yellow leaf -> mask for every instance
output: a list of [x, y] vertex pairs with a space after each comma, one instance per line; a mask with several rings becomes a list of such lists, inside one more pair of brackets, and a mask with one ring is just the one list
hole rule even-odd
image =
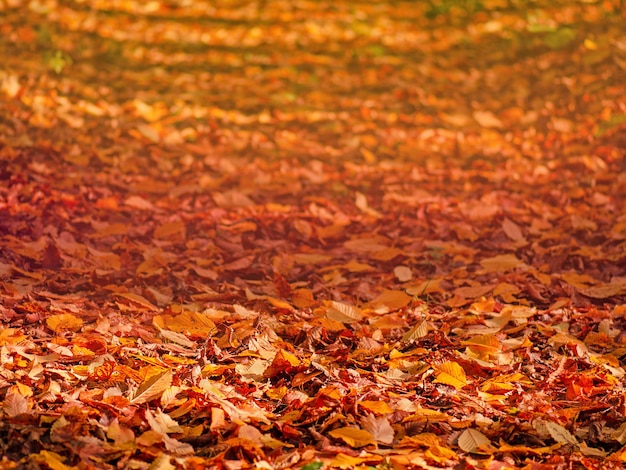
[[518, 385], [532, 386], [532, 381], [522, 374], [518, 372], [514, 373], [502, 375], [488, 379], [482, 384], [481, 389], [484, 392], [496, 392], [516, 390]]
[[458, 458], [458, 456], [456, 452], [446, 447], [438, 445], [435, 445], [426, 450], [425, 455], [428, 458], [440, 464], [444, 464], [451, 460], [454, 460]]
[[46, 319], [46, 323], [49, 328], [53, 331], [57, 333], [64, 331], [78, 331], [82, 327], [83, 323], [82, 319], [68, 313], [50, 316]]
[[496, 354], [500, 352], [502, 348], [500, 341], [493, 335], [480, 335], [466, 341], [462, 341], [461, 345], [464, 345], [468, 347], [476, 353], [481, 354], [488, 355], [492, 355]]
[[333, 459], [330, 464], [331, 469], [332, 468], [350, 469], [359, 468], [363, 463], [375, 464], [381, 461], [384, 457], [370, 454], [360, 457], [351, 456], [344, 453], [338, 453]]
[[618, 461], [625, 462], [626, 464], [626, 445], [619, 450], [613, 454], [609, 455], [607, 459], [610, 461]]
[[356, 448], [365, 446], [371, 444], [375, 444], [374, 436], [367, 431], [355, 428], [347, 427], [342, 427], [329, 432], [330, 436], [336, 439], [340, 439], [350, 446]]
[[146, 403], [154, 399], [160, 398], [164, 391], [171, 386], [173, 377], [171, 370], [166, 370], [161, 373], [152, 376], [141, 384], [130, 401], [133, 404], [139, 404]]
[[561, 444], [570, 444], [575, 445], [578, 443], [576, 439], [567, 429], [560, 425], [556, 423], [549, 421], [544, 421], [543, 423], [547, 431], [553, 439], [557, 442]]
[[393, 409], [384, 401], [365, 400], [358, 402], [358, 405], [373, 413], [380, 415], [392, 413]]
[[546, 453], [552, 453], [557, 448], [561, 446], [561, 444], [557, 444], [553, 446], [534, 448], [523, 445], [510, 445], [501, 441], [500, 447], [497, 449], [501, 452], [512, 453], [523, 453], [521, 454], [533, 453], [539, 455]]
[[398, 445], [398, 447], [404, 447], [411, 448], [419, 446], [424, 446], [428, 447], [440, 445], [440, 440], [435, 434], [431, 433], [423, 433], [412, 436], [405, 436]]
[[294, 310], [293, 306], [287, 302], [283, 300], [270, 296], [265, 296], [265, 299], [271, 304], [275, 307], [281, 309], [288, 310], [293, 312]]
[[419, 409], [414, 413], [404, 418], [403, 422], [422, 421], [438, 422], [439, 421], [449, 421], [451, 418], [451, 416], [441, 412], [433, 410], [427, 409]]
[[159, 309], [144, 297], [140, 295], [132, 293], [117, 293], [116, 296], [121, 297], [141, 307], [154, 311], [158, 311]]
[[174, 316], [167, 314], [154, 317], [153, 322], [159, 329], [167, 329], [178, 333], [182, 333], [191, 338], [206, 338], [216, 331], [217, 327], [207, 314], [185, 311], [178, 315]]
[[29, 457], [33, 461], [44, 464], [51, 470], [72, 470], [78, 468], [74, 466], [68, 466], [63, 463], [64, 457], [54, 452], [43, 450], [38, 453], [39, 454], [34, 454]]
[[622, 284], [616, 283], [611, 284], [604, 284], [583, 289], [579, 289], [579, 292], [588, 297], [599, 299], [604, 299], [618, 295], [623, 291], [626, 290], [626, 286]]
[[369, 150], [365, 148], [362, 147], [358, 150], [360, 150], [362, 156], [366, 163], [370, 164], [374, 164], [377, 162], [377, 158], [375, 154]]
[[435, 368], [436, 369], [437, 376], [434, 382], [450, 385], [459, 390], [467, 385], [467, 381], [465, 372], [459, 364], [454, 362], [446, 362]]

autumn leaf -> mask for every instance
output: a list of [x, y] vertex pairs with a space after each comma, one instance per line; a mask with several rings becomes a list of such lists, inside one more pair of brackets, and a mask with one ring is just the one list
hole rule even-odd
[[461, 449], [467, 452], [471, 452], [472, 453], [477, 452], [482, 453], [491, 445], [490, 440], [479, 431], [470, 428], [463, 431], [460, 435], [458, 439], [458, 444]]
[[18, 417], [18, 416], [29, 413], [28, 400], [26, 397], [15, 391], [10, 391], [12, 392], [7, 393], [2, 404], [2, 409], [5, 415], [10, 418]]
[[504, 272], [524, 265], [525, 264], [514, 255], [510, 254], [505, 254], [503, 255], [498, 255], [490, 258], [484, 259], [480, 262], [481, 266], [485, 269], [486, 272]]
[[372, 434], [368, 431], [356, 428], [346, 427], [338, 428], [329, 432], [330, 436], [336, 439], [340, 439], [350, 446], [357, 448], [366, 446], [370, 444], [375, 444], [375, 440]]
[[359, 309], [355, 307], [335, 301], [330, 301], [332, 302], [327, 303], [327, 308], [326, 315], [329, 319], [344, 323], [354, 323], [360, 321], [363, 317], [363, 316]]
[[359, 406], [366, 409], [368, 411], [378, 415], [388, 414], [393, 412], [393, 409], [384, 401], [363, 400], [358, 402]]
[[459, 390], [467, 385], [466, 375], [464, 370], [457, 362], [447, 362], [440, 365], [436, 366], [436, 378], [434, 382], [450, 385]]
[[126, 1], [34, 2], [0, 0], [0, 385], [2, 468], [265, 468], [455, 468], [533, 466], [540, 468], [622, 468], [626, 460], [623, 394], [626, 315], [624, 153], [626, 43], [623, 1], [529, 2], [442, 0], [423, 2], [256, 2]]
[[170, 370], [164, 370], [163, 372], [155, 374], [146, 380], [137, 388], [130, 401], [132, 404], [139, 404], [146, 403], [155, 399], [160, 398], [163, 393], [172, 383], [173, 374]]
[[51, 316], [46, 319], [46, 324], [53, 332], [72, 331], [77, 331], [83, 326], [83, 321], [79, 318], [69, 313], [64, 313]]
[[389, 422], [388, 418], [383, 416], [377, 417], [371, 414], [361, 419], [361, 425], [363, 429], [371, 434], [376, 442], [386, 445], [393, 444], [395, 432], [394, 430]]

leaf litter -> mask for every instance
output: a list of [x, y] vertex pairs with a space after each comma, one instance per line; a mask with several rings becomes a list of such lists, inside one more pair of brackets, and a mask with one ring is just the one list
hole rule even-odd
[[448, 3], [284, 2], [215, 5], [202, 2], [64, 2], [2, 1], [0, 101], [0, 446], [1, 468], [401, 468], [621, 468], [626, 460], [624, 381], [626, 272], [624, 203], [625, 19], [616, 2], [538, 2], [526, 10], [487, 1], [459, 8]]

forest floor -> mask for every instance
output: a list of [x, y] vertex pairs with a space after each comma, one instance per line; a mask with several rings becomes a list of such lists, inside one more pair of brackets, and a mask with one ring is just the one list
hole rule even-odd
[[434, 1], [262, 1], [0, 0], [0, 469], [304, 469], [486, 469], [623, 468], [626, 458], [626, 20], [620, 1]]

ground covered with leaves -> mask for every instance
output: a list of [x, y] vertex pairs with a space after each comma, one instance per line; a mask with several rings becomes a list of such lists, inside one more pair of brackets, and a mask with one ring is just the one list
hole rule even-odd
[[617, 1], [237, 1], [196, 1], [0, 0], [0, 468], [101, 469], [269, 469], [370, 468], [387, 469], [622, 468], [626, 459], [626, 23]]

